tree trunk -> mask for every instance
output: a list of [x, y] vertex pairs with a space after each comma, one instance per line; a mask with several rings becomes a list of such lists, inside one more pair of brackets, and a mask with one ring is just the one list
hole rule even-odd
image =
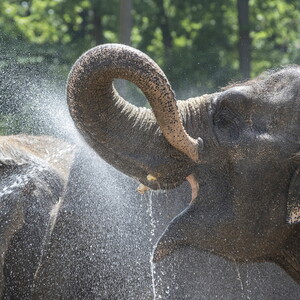
[[251, 42], [249, 32], [249, 0], [237, 0], [238, 15], [239, 33], [239, 41], [238, 45], [239, 51], [239, 66], [241, 75], [243, 79], [247, 79], [250, 77], [251, 65], [250, 67], [251, 59]]
[[94, 3], [92, 3], [92, 8], [93, 18], [92, 16], [93, 29], [92, 33], [94, 40], [95, 41], [97, 45], [102, 44], [104, 41], [103, 34], [102, 17], [101, 10], [102, 12], [100, 5], [98, 5]]
[[162, 33], [163, 43], [165, 47], [166, 53], [172, 46], [172, 36], [171, 36], [169, 24], [167, 15], [166, 14], [165, 9], [163, 4], [163, 0], [156, 0], [156, 4], [157, 4], [159, 10], [158, 17], [159, 25], [161, 29]]
[[120, 43], [128, 45], [132, 44], [131, 43], [131, 33], [133, 21], [131, 12], [132, 8], [132, 0], [120, 0], [120, 24], [119, 39]]

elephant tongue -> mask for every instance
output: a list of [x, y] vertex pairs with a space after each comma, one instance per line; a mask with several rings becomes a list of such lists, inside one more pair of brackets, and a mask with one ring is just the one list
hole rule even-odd
[[190, 184], [192, 191], [192, 199], [190, 203], [191, 204], [193, 203], [198, 195], [199, 189], [199, 183], [194, 175], [195, 174], [190, 174], [190, 175], [186, 177], [186, 179]]

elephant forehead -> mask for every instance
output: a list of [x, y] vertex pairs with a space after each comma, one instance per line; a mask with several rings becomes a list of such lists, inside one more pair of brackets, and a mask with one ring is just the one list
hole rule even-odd
[[300, 66], [289, 66], [291, 67], [286, 67], [281, 70], [275, 70], [266, 72], [256, 78], [243, 83], [238, 83], [228, 86], [223, 89], [224, 93], [238, 93], [242, 94], [254, 102], [268, 103], [277, 104], [288, 104], [288, 102], [293, 102], [290, 105], [294, 107], [299, 105], [300, 99]]
[[300, 101], [300, 67], [292, 67], [290, 68], [286, 68], [278, 72], [271, 75], [264, 80], [259, 82], [254, 86], [261, 99], [265, 101], [270, 102], [274, 104], [280, 105], [281, 108], [285, 106], [289, 108], [291, 113], [293, 108], [299, 107]]

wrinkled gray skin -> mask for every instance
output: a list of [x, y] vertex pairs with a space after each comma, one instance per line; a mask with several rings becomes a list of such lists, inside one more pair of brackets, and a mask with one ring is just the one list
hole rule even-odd
[[[161, 70], [150, 58], [136, 50], [122, 45], [110, 44], [94, 48], [81, 56], [71, 70], [68, 81], [67, 94], [71, 114], [80, 132], [97, 153], [119, 170], [153, 189], [169, 189], [182, 184], [192, 173], [199, 183], [200, 189], [196, 197], [186, 209], [172, 221], [158, 242], [153, 257], [156, 263], [180, 247], [190, 246], [209, 251], [235, 261], [274, 261], [286, 270], [296, 281], [300, 282], [300, 268], [299, 206], [299, 137], [300, 67], [290, 66], [275, 72], [267, 73], [249, 82], [229, 87], [220, 92], [177, 102], [168, 82]], [[112, 87], [113, 78], [122, 78], [132, 81], [144, 92], [153, 110], [137, 108], [123, 100]]]
[[39, 263], [42, 258], [44, 246], [47, 244], [56, 219], [57, 214], [67, 182], [71, 163], [74, 155], [73, 146], [54, 138], [45, 136], [40, 137], [23, 135], [0, 137], [0, 172], [1, 176], [0, 187], [0, 299], [31, 299], [31, 294], [35, 277], [38, 273]]

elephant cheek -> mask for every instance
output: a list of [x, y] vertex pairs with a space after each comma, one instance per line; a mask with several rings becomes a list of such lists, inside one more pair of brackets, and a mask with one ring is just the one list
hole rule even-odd
[[170, 255], [175, 251], [181, 248], [188, 246], [189, 244], [187, 237], [185, 233], [184, 227], [181, 226], [181, 220], [180, 216], [178, 216], [171, 222], [165, 231], [162, 235], [154, 248], [152, 259], [153, 262], [156, 263], [162, 260], [166, 257]]
[[155, 263], [162, 261], [165, 258], [170, 255], [175, 251], [183, 247], [187, 246], [187, 244], [183, 242], [182, 243], [179, 241], [159, 241], [155, 247], [154, 250], [152, 257], [152, 261]]
[[170, 255], [175, 251], [183, 247], [188, 246], [184, 244], [179, 244], [179, 243], [175, 241], [173, 242], [169, 241], [171, 242], [159, 242], [155, 247], [152, 257], [152, 261], [155, 263], [162, 261], [165, 258]]

